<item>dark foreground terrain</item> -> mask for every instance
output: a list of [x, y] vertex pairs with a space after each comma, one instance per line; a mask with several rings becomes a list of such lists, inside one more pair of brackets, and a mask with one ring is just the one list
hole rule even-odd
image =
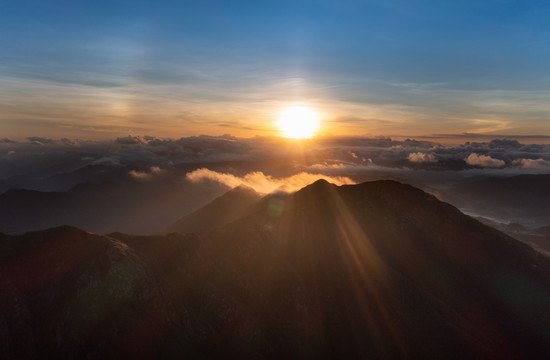
[[[253, 358], [270, 359], [294, 358], [535, 359], [550, 358], [550, 260], [528, 246], [459, 212], [456, 208], [410, 186], [391, 181], [381, 181], [338, 187], [320, 180], [292, 195], [274, 194], [252, 202], [242, 201], [242, 217], [236, 220], [217, 211], [209, 215], [207, 207], [193, 216], [201, 219], [203, 228], [185, 221], [178, 223], [180, 232], [190, 225], [201, 235], [173, 233], [161, 236], [133, 236], [117, 233], [101, 236], [68, 226], [14, 236], [0, 234], [0, 358]], [[218, 229], [213, 231], [204, 220], [210, 216]]]

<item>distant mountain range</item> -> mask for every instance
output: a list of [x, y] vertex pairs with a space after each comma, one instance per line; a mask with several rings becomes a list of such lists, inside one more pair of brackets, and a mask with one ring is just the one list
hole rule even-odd
[[550, 225], [550, 174], [538, 174], [536, 175], [520, 175], [508, 177], [486, 177], [464, 181], [458, 184], [446, 192], [448, 201], [459, 207], [467, 208], [482, 215], [491, 216], [508, 220], [508, 222], [518, 222], [533, 228]]
[[47, 192], [24, 189], [11, 189], [0, 195], [0, 231], [10, 234], [18, 234], [63, 225], [70, 225], [98, 233], [121, 231], [137, 234], [148, 234], [160, 232], [184, 214], [189, 212], [227, 191], [226, 187], [215, 183], [203, 184], [199, 187], [189, 183], [182, 183], [181, 179], [168, 178], [149, 181], [127, 179], [123, 182], [83, 183], [77, 185], [65, 192]]
[[97, 235], [67, 226], [15, 236], [0, 234], [0, 358], [35, 358], [43, 356], [59, 358], [255, 358], [270, 359], [293, 358], [348, 359], [356, 358], [527, 359], [550, 358], [550, 259], [526, 245], [461, 213], [454, 207], [414, 187], [391, 181], [378, 181], [338, 187], [320, 180], [293, 194], [276, 193], [262, 198], [248, 189], [236, 189], [170, 227], [195, 234], [173, 233], [155, 236], [135, 236], [118, 233]]

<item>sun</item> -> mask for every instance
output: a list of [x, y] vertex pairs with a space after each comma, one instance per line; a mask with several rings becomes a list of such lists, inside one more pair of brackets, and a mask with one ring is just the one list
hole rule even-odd
[[292, 106], [285, 109], [280, 113], [276, 124], [284, 137], [289, 138], [310, 138], [316, 135], [320, 125], [320, 119], [318, 114], [313, 108], [302, 106]]

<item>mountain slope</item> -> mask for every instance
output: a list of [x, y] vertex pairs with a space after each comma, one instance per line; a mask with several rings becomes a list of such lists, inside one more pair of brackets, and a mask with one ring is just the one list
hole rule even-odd
[[[306, 352], [316, 357], [328, 356], [363, 357], [372, 354], [382, 357], [412, 355], [419, 357], [461, 358], [472, 357], [498, 358], [521, 357], [548, 352], [549, 314], [544, 305], [550, 301], [550, 267], [547, 259], [529, 247], [462, 214], [455, 208], [413, 187], [389, 181], [383, 181], [338, 187], [319, 181], [290, 196], [273, 196], [265, 198], [253, 214], [233, 224], [224, 232], [213, 237], [216, 251], [237, 268], [248, 267], [257, 269], [276, 261], [270, 257], [284, 260], [300, 280], [301, 287], [285, 286], [283, 293], [308, 310], [306, 314], [287, 309], [279, 313], [295, 326], [289, 333], [303, 344], [309, 344]], [[303, 322], [319, 330], [312, 333], [297, 326]], [[270, 275], [254, 282], [271, 285], [273, 280]], [[297, 313], [295, 320], [288, 317], [293, 311]]]
[[0, 337], [1, 358], [39, 358], [45, 356], [60, 358], [101, 358], [107, 355], [126, 357], [148, 357], [160, 352], [171, 332], [176, 326], [176, 312], [151, 270], [127, 245], [115, 239], [91, 234], [72, 227], [60, 227], [19, 236], [0, 235], [0, 322], [2, 329]]
[[166, 229], [165, 233], [174, 232], [178, 232], [182, 234], [193, 233], [200, 235], [236, 220], [244, 215], [254, 203], [260, 199], [261, 195], [256, 192], [251, 188], [240, 186], [229, 191], [223, 195], [215, 199], [204, 207], [180, 219]]

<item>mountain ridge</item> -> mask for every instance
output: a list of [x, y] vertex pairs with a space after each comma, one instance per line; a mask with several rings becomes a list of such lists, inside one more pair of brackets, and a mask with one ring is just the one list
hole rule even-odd
[[[550, 260], [531, 248], [461, 213], [458, 209], [414, 187], [388, 180], [338, 186], [320, 180], [292, 194], [274, 193], [255, 201], [243, 216], [201, 236], [177, 234], [138, 236], [116, 233], [97, 235], [67, 226], [15, 236], [0, 234], [0, 284], [2, 288], [0, 322], [8, 327], [0, 333], [1, 355], [12, 358], [17, 351], [30, 355], [46, 351], [64, 358], [79, 356], [103, 357], [119, 355], [205, 358], [395, 358], [476, 358], [497, 359], [534, 358], [550, 354], [550, 313], [546, 306], [550, 301]], [[91, 283], [99, 296], [88, 304], [118, 304], [124, 316], [109, 317], [111, 305], [82, 313], [66, 312], [64, 303], [85, 298]], [[155, 320], [128, 341], [114, 333], [112, 329], [131, 329], [145, 314], [151, 314]], [[89, 332], [77, 330], [83, 314], [95, 312], [104, 323], [87, 320]], [[42, 276], [38, 269], [55, 274], [60, 265], [70, 275]], [[27, 277], [26, 283], [39, 284], [35, 289], [17, 285], [22, 275]], [[38, 257], [42, 260], [40, 268], [26, 259]], [[121, 296], [117, 284], [131, 284]], [[120, 261], [133, 273], [120, 272]], [[60, 341], [42, 332], [61, 335]], [[29, 339], [15, 334], [33, 334]], [[148, 342], [139, 336], [153, 336]], [[102, 328], [104, 336], [95, 334]]]
[[255, 202], [261, 198], [261, 195], [251, 188], [246, 186], [241, 185], [230, 190], [224, 194], [218, 197], [208, 204], [192, 213], [181, 218], [164, 230], [163, 233], [175, 232], [186, 233], [193, 233], [200, 235], [213, 230], [235, 220], [244, 215]]

